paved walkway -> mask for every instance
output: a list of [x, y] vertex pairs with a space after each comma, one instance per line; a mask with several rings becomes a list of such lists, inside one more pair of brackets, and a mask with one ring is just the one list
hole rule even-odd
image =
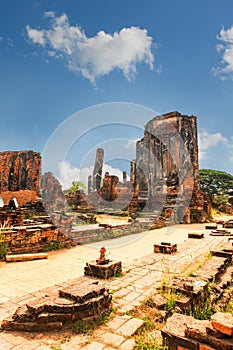
[[[167, 229], [155, 230], [106, 242], [101, 242], [87, 246], [78, 246], [69, 250], [51, 252], [48, 259], [25, 262], [11, 263], [0, 263], [0, 321], [15, 311], [17, 307], [28, 301], [50, 292], [56, 283], [58, 290], [61, 286], [72, 284], [73, 280], [83, 275], [83, 269], [86, 262], [97, 258], [99, 248], [104, 245], [109, 249], [110, 259], [122, 259], [124, 276], [104, 282], [113, 293], [113, 305], [118, 311], [111, 316], [110, 322], [95, 331], [91, 337], [86, 336], [74, 335], [70, 338], [70, 333], [63, 332], [51, 334], [34, 334], [15, 332], [0, 332], [0, 350], [47, 350], [51, 349], [74, 350], [91, 350], [132, 349], [134, 344], [133, 335], [137, 328], [141, 326], [141, 322], [129, 316], [125, 316], [126, 312], [138, 305], [158, 287], [169, 274], [179, 274], [187, 270], [190, 265], [200, 260], [209, 250], [228, 240], [227, 238], [209, 236], [207, 231], [204, 239], [200, 240], [187, 239], [187, 233], [193, 231], [203, 232], [204, 225], [182, 225], [173, 229]], [[153, 254], [153, 244], [162, 241], [178, 243], [178, 253], [174, 255]]]

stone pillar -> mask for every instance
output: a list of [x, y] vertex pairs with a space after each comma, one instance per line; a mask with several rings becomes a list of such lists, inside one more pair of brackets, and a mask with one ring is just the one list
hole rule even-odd
[[132, 160], [130, 163], [130, 181], [133, 185], [135, 183], [136, 179], [136, 160]]
[[124, 184], [127, 180], [127, 175], [126, 171], [123, 171], [123, 182]]
[[98, 148], [96, 152], [96, 156], [94, 168], [93, 173], [93, 190], [97, 190], [98, 191], [100, 189], [101, 185], [102, 172], [104, 156], [104, 151], [102, 148]]
[[90, 174], [88, 177], [88, 194], [90, 194], [92, 189], [92, 177]]

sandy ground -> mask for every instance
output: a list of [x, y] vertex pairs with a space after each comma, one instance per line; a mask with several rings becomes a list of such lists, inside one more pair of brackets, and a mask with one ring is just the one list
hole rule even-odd
[[[153, 245], [162, 241], [179, 244], [187, 239], [189, 232], [204, 232], [207, 236], [210, 232], [205, 229], [205, 224], [194, 224], [186, 225], [182, 225], [172, 226], [154, 230], [145, 231], [140, 233], [100, 242], [79, 246], [69, 249], [60, 250], [55, 252], [49, 252], [49, 259], [12, 263], [0, 262], [0, 276], [1, 280], [0, 289], [0, 301], [5, 301], [14, 296], [18, 296], [51, 286], [60, 282], [78, 277], [83, 275], [85, 263], [99, 257], [99, 249], [104, 245], [107, 250], [106, 256], [113, 260], [121, 260], [124, 268], [127, 269], [127, 265], [131, 264], [145, 256], [153, 254]], [[227, 219], [233, 218], [232, 216], [227, 216]]]

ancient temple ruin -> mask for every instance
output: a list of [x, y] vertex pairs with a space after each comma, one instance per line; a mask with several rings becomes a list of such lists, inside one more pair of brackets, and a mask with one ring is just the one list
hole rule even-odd
[[89, 177], [89, 188], [88, 193], [93, 199], [93, 193], [99, 194], [95, 198], [95, 207], [103, 205], [122, 209], [127, 207], [130, 212], [138, 212], [151, 213], [164, 216], [174, 222], [195, 222], [204, 221], [211, 213], [210, 203], [203, 196], [200, 191], [200, 183], [198, 157], [197, 120], [195, 116], [182, 115], [177, 112], [172, 112], [154, 118], [146, 124], [143, 138], [137, 142], [136, 149], [136, 159], [131, 161], [130, 172], [130, 181], [126, 181], [126, 172], [123, 173], [123, 181], [120, 181], [116, 176], [106, 173], [102, 180], [102, 170], [104, 159], [104, 149], [97, 149], [96, 158], [94, 167], [93, 178]]
[[41, 155], [38, 153], [30, 150], [28, 151], [14, 151], [0, 152], [0, 194], [4, 202], [4, 203], [8, 203], [12, 197], [16, 197], [20, 206], [30, 201], [35, 201], [38, 197], [40, 193], [41, 160]]
[[[51, 173], [46, 173], [41, 177], [41, 154], [29, 150], [28, 151], [0, 152], [0, 196], [1, 200], [0, 217], [0, 234], [4, 234], [4, 239], [7, 243], [9, 253], [36, 252], [46, 249], [51, 249], [55, 246], [66, 246], [74, 244], [68, 237], [72, 228], [72, 218], [64, 213], [65, 205], [65, 197], [60, 184]], [[18, 205], [12, 206], [12, 202]]]
[[182, 115], [177, 112], [172, 112], [154, 118], [146, 124], [143, 138], [137, 142], [136, 149], [136, 159], [131, 162], [131, 173], [130, 177], [134, 185], [137, 196], [137, 203], [134, 204], [140, 210], [162, 213], [166, 216], [170, 217], [176, 222], [196, 222], [204, 220], [209, 213], [210, 215], [208, 204], [204, 199], [200, 191], [200, 183], [198, 157], [197, 122], [197, 118], [193, 116]]

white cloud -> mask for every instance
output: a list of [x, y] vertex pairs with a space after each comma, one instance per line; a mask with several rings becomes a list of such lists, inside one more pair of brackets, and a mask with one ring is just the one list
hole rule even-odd
[[229, 140], [220, 133], [210, 133], [205, 130], [202, 130], [199, 134], [199, 142], [200, 152], [202, 152], [202, 156], [205, 155], [205, 151], [211, 147], [217, 146], [219, 144], [227, 144]]
[[[201, 131], [198, 136], [199, 142], [199, 158], [200, 160], [205, 162], [209, 157], [209, 161], [213, 156], [213, 152], [211, 152], [211, 148], [222, 145], [223, 147], [224, 148], [220, 148], [220, 152], [224, 152], [224, 158], [225, 158], [229, 168], [231, 163], [233, 162], [233, 136], [228, 138], [224, 136], [220, 133], [209, 133], [209, 132], [205, 130], [201, 130]], [[216, 150], [216, 156], [219, 156], [218, 150]]]
[[80, 169], [76, 167], [72, 167], [70, 163], [67, 161], [63, 161], [58, 164], [59, 172], [59, 177], [58, 175], [59, 180], [62, 185], [63, 189], [67, 189], [70, 188], [73, 181], [80, 181], [84, 183], [87, 187], [88, 177], [88, 176], [92, 174], [93, 170], [93, 166], [88, 168], [89, 167], [82, 168], [80, 171]]
[[7, 43], [8, 47], [13, 48], [14, 46], [14, 41], [12, 39], [8, 38], [7, 41]]
[[105, 172], [109, 172], [110, 175], [114, 175], [118, 176], [120, 182], [124, 181], [123, 180], [123, 173], [119, 168], [115, 168], [109, 165], [105, 164], [104, 163], [103, 170], [103, 177], [105, 173]]
[[206, 158], [206, 152], [201, 150], [200, 148], [199, 151], [199, 159], [202, 160]]
[[0, 42], [4, 41], [3, 40], [3, 37], [0, 36]]
[[44, 32], [45, 31], [40, 31], [36, 29], [31, 28], [30, 26], [26, 26], [27, 33], [30, 40], [35, 44], [39, 44], [43, 46], [45, 45]]
[[52, 11], [45, 11], [43, 15], [44, 15], [44, 18], [55, 18], [55, 13]]
[[50, 19], [50, 27], [48, 30], [31, 28], [28, 24], [26, 27], [27, 35], [29, 39], [33, 44], [37, 44], [44, 48], [51, 57], [51, 52], [54, 52], [53, 56], [64, 59], [70, 71], [77, 73], [81, 73], [83, 77], [87, 78], [94, 84], [97, 78], [108, 74], [116, 69], [121, 70], [127, 79], [131, 80], [135, 78], [137, 71], [137, 64], [143, 62], [149, 65], [150, 69], [153, 69], [154, 57], [152, 53], [152, 37], [148, 36], [147, 30], [136, 27], [123, 28], [118, 32], [111, 34], [106, 33], [102, 30], [92, 37], [87, 37], [83, 29], [79, 25], [74, 26], [70, 25], [67, 15], [64, 12], [60, 17], [56, 17], [53, 11], [44, 12], [44, 17]]
[[[80, 169], [76, 167], [72, 167], [70, 163], [68, 161], [64, 160], [58, 164], [59, 172], [58, 178], [64, 190], [70, 188], [73, 181], [80, 181], [84, 183], [87, 187], [88, 181], [88, 176], [93, 174], [93, 166]], [[121, 170], [119, 169], [106, 164], [104, 164], [102, 173], [104, 177], [105, 172], [109, 172], [110, 175], [114, 175], [118, 176], [120, 182], [123, 178], [123, 174]]]
[[128, 140], [128, 142], [124, 144], [123, 143], [123, 147], [127, 150], [134, 152], [135, 155], [136, 153], [136, 145], [137, 141], [141, 140], [138, 138], [139, 139], [134, 139]]
[[220, 79], [224, 79], [228, 78], [233, 79], [233, 26], [230, 28], [225, 30], [223, 26], [217, 38], [219, 40], [223, 43], [217, 44], [216, 49], [222, 55], [221, 58], [221, 65], [217, 67], [214, 68], [213, 71], [215, 75], [218, 75], [222, 78]]

